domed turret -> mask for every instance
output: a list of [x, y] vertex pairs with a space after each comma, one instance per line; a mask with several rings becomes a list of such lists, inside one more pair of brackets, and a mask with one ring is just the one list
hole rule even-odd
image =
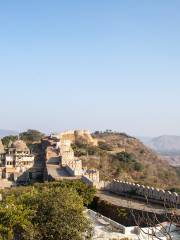
[[0, 138], [0, 153], [4, 153], [4, 147]]
[[16, 149], [18, 151], [29, 151], [29, 149], [24, 141], [20, 140], [16, 140], [16, 141], [12, 143], [11, 147]]

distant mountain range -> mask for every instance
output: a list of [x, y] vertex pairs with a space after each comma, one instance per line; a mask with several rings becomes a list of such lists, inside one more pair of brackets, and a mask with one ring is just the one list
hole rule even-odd
[[11, 130], [0, 129], [0, 138], [5, 137], [3, 136], [14, 135], [18, 135], [18, 132]]
[[174, 166], [180, 166], [180, 136], [168, 135], [165, 135], [154, 138], [142, 137], [139, 138], [144, 144], [158, 153], [161, 157], [162, 158], [169, 162], [169, 164], [173, 165]]
[[180, 154], [180, 136], [168, 135], [165, 135], [161, 136], [153, 138], [149, 138], [143, 137], [139, 139], [146, 145], [159, 153], [164, 154], [168, 153], [169, 154]]

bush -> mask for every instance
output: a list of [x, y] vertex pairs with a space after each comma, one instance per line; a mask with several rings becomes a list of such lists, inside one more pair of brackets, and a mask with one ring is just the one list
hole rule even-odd
[[17, 240], [50, 240], [54, 239], [59, 240], [70, 240], [68, 239], [78, 240], [82, 240], [82, 233], [90, 231], [89, 223], [83, 213], [83, 203], [88, 204], [92, 199], [92, 190], [87, 189], [80, 181], [73, 183], [65, 181], [55, 182], [41, 184], [36, 184], [30, 187], [20, 187], [3, 191], [3, 199], [0, 205], [0, 239]]
[[139, 172], [143, 170], [144, 168], [144, 167], [141, 163], [137, 162], [135, 162], [134, 165], [134, 169], [135, 171], [139, 171]]
[[112, 151], [113, 150], [113, 146], [110, 145], [110, 144], [103, 142], [99, 141], [99, 143], [98, 144], [100, 149], [107, 151]]
[[135, 161], [132, 155], [133, 154], [130, 154], [126, 152], [120, 152], [116, 154], [115, 157], [116, 158], [120, 161], [127, 163], [131, 163]]
[[67, 188], [75, 190], [78, 194], [83, 200], [83, 204], [87, 206], [93, 201], [94, 196], [96, 192], [96, 190], [94, 187], [88, 186], [81, 181], [79, 180], [72, 181], [70, 180], [64, 180], [62, 181], [58, 181], [43, 183], [37, 183], [33, 185], [36, 187], [36, 188], [41, 190], [45, 188], [51, 189], [62, 188]]
[[11, 140], [13, 142], [18, 139], [18, 136], [9, 135], [11, 136], [6, 136], [2, 138], [2, 142], [4, 146], [8, 146], [8, 145], [10, 142]]
[[28, 129], [30, 130], [28, 130], [25, 132], [20, 133], [20, 135], [19, 135], [21, 140], [22, 140], [29, 144], [35, 142], [39, 142], [44, 135], [44, 134], [36, 130]]

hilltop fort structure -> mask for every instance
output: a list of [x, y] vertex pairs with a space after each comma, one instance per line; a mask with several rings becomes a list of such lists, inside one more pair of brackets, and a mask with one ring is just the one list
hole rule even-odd
[[46, 167], [46, 172], [45, 176], [46, 180], [50, 177], [51, 178], [58, 179], [72, 177], [76, 179], [81, 178], [85, 182], [89, 184], [93, 184], [94, 186], [99, 183], [99, 171], [95, 169], [91, 169], [83, 168], [82, 164], [82, 160], [74, 156], [74, 152], [71, 146], [75, 141], [80, 138], [88, 143], [93, 145], [97, 145], [97, 140], [92, 138], [91, 134], [87, 131], [83, 130], [81, 131], [72, 131], [64, 132], [60, 134], [56, 135], [52, 135], [43, 139], [42, 140], [42, 145], [45, 151]]
[[74, 130], [70, 131], [66, 131], [59, 134], [58, 137], [62, 140], [70, 140], [72, 144], [73, 143], [79, 140], [83, 141], [82, 142], [84, 141], [89, 144], [95, 146], [99, 145], [98, 144], [98, 140], [92, 137], [90, 133], [90, 131], [86, 130]]
[[159, 203], [163, 202], [175, 204], [180, 204], [180, 197], [177, 193], [151, 187], [123, 181], [115, 180], [110, 182], [100, 181], [99, 175], [99, 171], [96, 169], [87, 169], [86, 167], [82, 168], [82, 160], [74, 156], [74, 152], [71, 146], [79, 137], [84, 138], [89, 144], [96, 145], [98, 144], [97, 140], [93, 139], [88, 131], [69, 131], [56, 135], [52, 135], [41, 140], [45, 151], [46, 166], [45, 171], [45, 180], [51, 179], [51, 178], [56, 180], [64, 178], [75, 179], [79, 178], [85, 183], [93, 186], [100, 190], [107, 191], [123, 196], [128, 196], [128, 194], [142, 200], [142, 198], [147, 198], [153, 202]]
[[[54, 135], [47, 136], [42, 138], [40, 146], [41, 146], [41, 159], [35, 162], [35, 156], [30, 151], [25, 142], [18, 140], [12, 143], [12, 141], [6, 149], [0, 140], [0, 179], [5, 179], [16, 182], [27, 182], [31, 179], [35, 180], [37, 177], [42, 175], [45, 181], [53, 179], [55, 180], [66, 179], [81, 179], [85, 184], [94, 186], [96, 189], [114, 193], [123, 196], [128, 196], [137, 198], [140, 200], [148, 198], [149, 201], [159, 203], [163, 203], [163, 202], [180, 205], [180, 195], [174, 192], [166, 191], [165, 190], [123, 181], [115, 180], [109, 182], [105, 181], [100, 181], [99, 172], [97, 169], [89, 169], [83, 166], [81, 159], [75, 156], [71, 145], [80, 140], [93, 146], [98, 146], [98, 140], [92, 137], [89, 131], [81, 130], [82, 131], [77, 130], [73, 131], [69, 131]], [[42, 167], [37, 165], [38, 161], [40, 160]]]
[[35, 155], [31, 154], [30, 150], [27, 146], [26, 143], [21, 140], [17, 140], [14, 142], [10, 142], [7, 148], [4, 147], [1, 140], [0, 141], [0, 179], [6, 179], [12, 181], [22, 181], [26, 182], [30, 177], [31, 179], [31, 173], [30, 169], [33, 167], [34, 161], [34, 156]]

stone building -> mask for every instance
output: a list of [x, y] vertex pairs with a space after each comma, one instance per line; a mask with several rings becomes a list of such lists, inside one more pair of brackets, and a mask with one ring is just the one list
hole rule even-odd
[[89, 131], [85, 130], [74, 130], [70, 131], [66, 131], [59, 134], [59, 138], [62, 140], [68, 140], [72, 142], [70, 143], [73, 143], [79, 141], [79, 140], [86, 143], [91, 145], [96, 146], [98, 145], [98, 140], [92, 137], [91, 133]]
[[[43, 148], [45, 152], [46, 167], [45, 176], [51, 176], [51, 178], [56, 179], [57, 179], [69, 176], [70, 177], [75, 177], [80, 178], [85, 182], [91, 185], [95, 185], [100, 182], [99, 181], [99, 171], [94, 169], [91, 169], [83, 168], [82, 164], [82, 160], [74, 156], [74, 152], [71, 145], [74, 143], [74, 138], [71, 136], [78, 135], [90, 133], [87, 131], [67, 131], [69, 132], [64, 132], [56, 136], [54, 135], [48, 136], [50, 137], [45, 137], [42, 141]], [[66, 170], [67, 174], [68, 172], [68, 175], [64, 175]], [[92, 145], [91, 139], [89, 141]]]
[[17, 140], [14, 142], [10, 142], [7, 148], [4, 148], [4, 147], [1, 141], [0, 142], [0, 179], [6, 179], [12, 181], [21, 181], [25, 182], [30, 179], [32, 175], [31, 170], [34, 164], [34, 156], [35, 155], [31, 154], [30, 150], [25, 143], [21, 140]]

